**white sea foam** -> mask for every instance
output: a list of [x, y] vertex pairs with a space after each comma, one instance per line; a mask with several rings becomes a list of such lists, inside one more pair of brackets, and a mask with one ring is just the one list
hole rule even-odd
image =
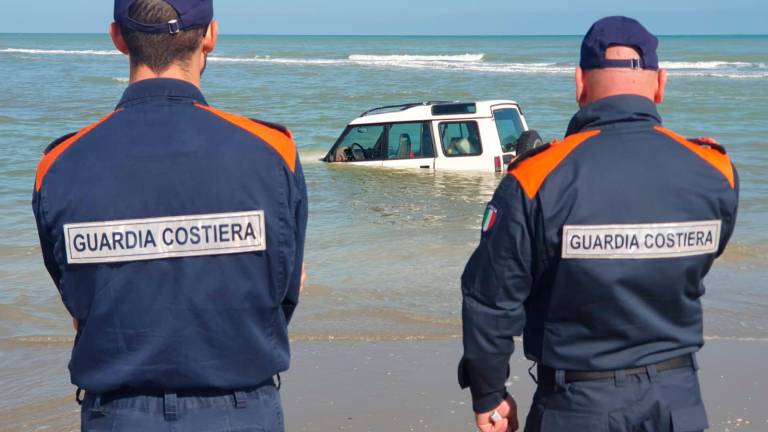
[[707, 61], [689, 62], [663, 61], [659, 63], [661, 67], [672, 70], [677, 69], [730, 69], [753, 68], [765, 68], [766, 64], [762, 63], [734, 62], [718, 61]]
[[[508, 62], [488, 62], [483, 53], [467, 53], [463, 54], [444, 54], [426, 55], [404, 54], [381, 55], [373, 54], [352, 54], [345, 58], [314, 58], [261, 56], [247, 57], [212, 56], [208, 59], [212, 62], [227, 63], [275, 64], [295, 66], [349, 66], [400, 69], [410, 69], [509, 74], [536, 74], [569, 75], [573, 73], [576, 63]], [[672, 77], [693, 77], [739, 79], [768, 79], [768, 65], [761, 63], [730, 61], [662, 61], [660, 66], [669, 70]], [[0, 48], [0, 53], [39, 55], [115, 56], [121, 54], [114, 50], [53, 50], [18, 48]]]
[[36, 54], [39, 55], [72, 55], [95, 56], [122, 55], [119, 51], [113, 50], [55, 50], [33, 49], [11, 48], [6, 48], [4, 49], [0, 49], [0, 53]]
[[474, 72], [509, 73], [530, 73], [571, 74], [574, 66], [552, 63], [488, 63], [484, 61], [484, 54], [465, 54], [463, 55], [351, 55], [345, 59], [295, 58], [287, 58], [263, 56], [249, 57], [225, 57], [213, 56], [208, 59], [212, 62], [233, 63], [255, 63], [315, 66], [354, 66], [388, 68], [467, 71]]
[[372, 63], [381, 62], [400, 62], [404, 63], [413, 62], [449, 62], [470, 63], [483, 62], [485, 54], [471, 54], [467, 53], [462, 55], [349, 55], [348, 60], [355, 62], [368, 62]]
[[[316, 66], [352, 66], [411, 69], [517, 74], [544, 74], [569, 75], [573, 73], [576, 63], [521, 63], [517, 62], [507, 63], [496, 63], [486, 62], [484, 54], [440, 55], [371, 55], [353, 54], [344, 59], [288, 58], [261, 56], [248, 58], [242, 57], [210, 57], [211, 61], [235, 63], [256, 63]], [[687, 62], [670, 62], [661, 62], [662, 67], [670, 70], [673, 76], [730, 78], [742, 79], [767, 78], [766, 63], [731, 62], [721, 61]]]
[[275, 58], [267, 56], [245, 57], [230, 57], [212, 56], [207, 59], [211, 62], [234, 63], [264, 63], [281, 64], [304, 65], [340, 65], [349, 64], [349, 60], [339, 59], [320, 59], [298, 58]]

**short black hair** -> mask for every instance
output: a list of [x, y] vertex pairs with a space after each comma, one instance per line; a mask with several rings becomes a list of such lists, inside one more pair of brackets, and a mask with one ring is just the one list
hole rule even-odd
[[[174, 64], [178, 63], [183, 67], [188, 67], [190, 57], [202, 44], [207, 27], [184, 30], [174, 34], [168, 33], [146, 33], [137, 31], [121, 26], [121, 31], [129, 51], [132, 66], [145, 65], [158, 74], [165, 71]], [[129, 8], [129, 15], [132, 19], [149, 24], [166, 23], [179, 17], [173, 6], [163, 0], [138, 0]]]

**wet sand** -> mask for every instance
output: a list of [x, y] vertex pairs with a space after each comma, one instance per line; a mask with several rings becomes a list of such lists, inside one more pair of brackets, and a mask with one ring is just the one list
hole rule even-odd
[[[381, 342], [296, 342], [293, 350], [294, 362], [292, 370], [283, 375], [283, 397], [288, 431], [380, 431], [385, 432], [408, 431], [473, 431], [469, 393], [459, 390], [455, 376], [456, 364], [461, 351], [459, 339], [433, 341]], [[49, 431], [78, 431], [78, 410], [73, 401], [66, 368], [69, 348], [63, 344], [34, 350], [35, 358], [24, 360], [19, 355], [30, 356], [30, 350], [2, 349], [4, 405], [13, 407], [0, 411], [0, 432]], [[701, 379], [712, 431], [768, 431], [768, 379], [764, 360], [768, 350], [768, 341], [711, 340], [700, 354]], [[516, 353], [511, 363], [510, 392], [517, 398], [522, 419], [527, 411], [534, 386], [527, 374], [529, 363]], [[22, 361], [60, 365], [54, 368], [39, 368], [33, 377], [26, 367], [13, 376], [8, 363]], [[51, 394], [41, 398], [34, 390], [16, 383], [42, 382]]]

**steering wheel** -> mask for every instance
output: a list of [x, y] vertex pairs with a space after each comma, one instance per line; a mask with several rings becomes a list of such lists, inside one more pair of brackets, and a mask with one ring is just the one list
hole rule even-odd
[[[365, 158], [365, 149], [358, 143], [353, 143], [348, 147], [351, 159], [356, 161], [359, 160], [364, 160]], [[360, 152], [361, 153], [363, 157], [362, 159], [358, 159], [356, 155], [355, 148], [355, 147], [359, 148]]]

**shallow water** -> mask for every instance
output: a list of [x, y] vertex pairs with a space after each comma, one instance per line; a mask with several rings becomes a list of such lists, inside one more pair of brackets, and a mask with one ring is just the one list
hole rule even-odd
[[[522, 104], [529, 124], [547, 139], [561, 136], [575, 108], [571, 77], [580, 39], [570, 37], [262, 37], [224, 36], [204, 78], [204, 88], [209, 102], [219, 108], [290, 125], [301, 148], [311, 199], [311, 214], [306, 258], [311, 280], [291, 333], [295, 340], [371, 340], [436, 339], [456, 336], [460, 331], [458, 278], [477, 241], [482, 212], [500, 176], [395, 171], [329, 166], [318, 162], [350, 119], [373, 106], [424, 100], [515, 99]], [[43, 346], [71, 344], [71, 324], [42, 265], [29, 202], [36, 163], [43, 148], [54, 138], [87, 125], [112, 108], [126, 85], [127, 60], [113, 52], [105, 35], [10, 35], [0, 35], [0, 212], [0, 344], [3, 356], [13, 351], [15, 362]], [[768, 37], [663, 37], [660, 55], [671, 71], [667, 102], [660, 108], [668, 126], [688, 136], [713, 135], [727, 147], [740, 170], [742, 185], [740, 220], [733, 244], [707, 280], [706, 333], [710, 339], [731, 338], [760, 341], [768, 338], [768, 296], [765, 267], [768, 262], [768, 121]], [[11, 369], [2, 368], [1, 382], [12, 382]]]

